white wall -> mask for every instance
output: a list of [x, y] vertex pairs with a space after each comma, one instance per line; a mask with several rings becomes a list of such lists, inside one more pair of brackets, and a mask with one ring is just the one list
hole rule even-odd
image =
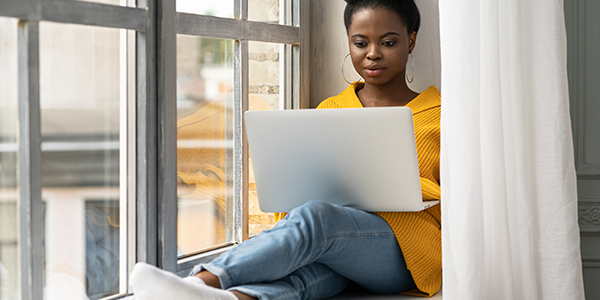
[[[343, 12], [346, 3], [342, 0], [311, 0], [311, 82], [311, 107], [315, 107], [324, 99], [336, 95], [345, 89], [347, 85], [341, 74], [341, 65], [344, 58], [349, 52], [347, 36], [343, 22]], [[441, 70], [439, 32], [439, 19], [438, 0], [416, 0], [421, 13], [422, 23], [414, 52], [415, 66], [415, 78], [410, 87], [419, 93], [432, 85], [441, 88]], [[352, 68], [349, 58], [345, 65], [345, 73], [348, 80], [353, 81], [359, 78]], [[407, 66], [407, 72], [412, 72], [412, 65]]]

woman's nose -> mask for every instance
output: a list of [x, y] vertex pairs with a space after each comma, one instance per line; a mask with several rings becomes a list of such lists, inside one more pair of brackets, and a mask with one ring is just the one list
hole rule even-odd
[[376, 60], [381, 58], [381, 53], [379, 49], [378, 45], [372, 44], [369, 49], [369, 51], [367, 54], [367, 59], [372, 60]]

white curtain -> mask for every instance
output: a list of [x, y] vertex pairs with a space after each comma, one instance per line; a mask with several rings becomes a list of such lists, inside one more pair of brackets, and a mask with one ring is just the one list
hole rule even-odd
[[562, 0], [442, 0], [440, 4], [440, 28], [442, 67], [442, 151], [441, 156], [443, 259], [443, 287], [445, 300], [454, 299], [584, 299], [577, 218], [576, 183], [569, 112], [566, 67], [566, 37]]

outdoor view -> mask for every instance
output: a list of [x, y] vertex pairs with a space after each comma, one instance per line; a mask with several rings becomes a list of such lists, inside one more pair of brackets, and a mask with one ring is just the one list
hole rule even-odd
[[120, 30], [43, 22], [40, 25], [40, 91], [42, 146], [42, 197], [44, 201], [45, 255], [45, 300], [65, 299], [65, 293], [72, 295], [68, 299], [96, 299], [119, 292], [119, 141], [119, 110], [121, 86]]
[[[124, 40], [125, 30], [46, 22], [40, 22], [40, 90], [42, 149], [42, 188], [45, 262], [44, 287], [45, 300], [64, 299], [98, 299], [120, 293], [120, 241], [126, 225], [121, 223], [120, 161], [121, 108], [126, 98]], [[229, 40], [178, 35], [177, 39], [178, 217], [178, 256], [184, 256], [233, 242], [233, 168], [234, 40]], [[18, 206], [19, 200], [18, 163], [18, 94], [17, 19], [0, 18], [0, 300], [17, 300], [19, 296], [18, 274]], [[280, 44], [249, 42], [249, 109], [280, 109]], [[186, 1], [177, 0], [177, 11], [233, 18], [233, 2]], [[249, 219], [251, 237], [274, 225], [273, 215], [263, 213], [259, 210], [252, 173], [250, 169]], [[249, 0], [249, 20], [279, 23], [279, 0]], [[91, 2], [125, 5], [126, 1], [98, 0]]]

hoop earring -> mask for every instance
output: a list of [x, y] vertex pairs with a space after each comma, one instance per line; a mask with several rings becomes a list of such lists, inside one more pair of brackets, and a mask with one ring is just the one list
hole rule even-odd
[[[346, 83], [347, 82], [349, 84], [353, 84], [347, 80], [344, 73], [344, 66], [345, 62], [348, 57], [349, 55], [350, 57], [350, 53], [348, 53], [344, 58], [341, 66], [341, 70], [342, 76]], [[357, 80], [358, 81], [359, 81], [363, 78], [362, 77]]]
[[405, 76], [408, 83], [412, 83], [414, 79], [414, 73], [415, 69], [414, 64], [414, 57], [412, 53], [409, 54], [409, 55], [412, 61], [412, 75], [410, 79], [409, 80], [407, 73]]

